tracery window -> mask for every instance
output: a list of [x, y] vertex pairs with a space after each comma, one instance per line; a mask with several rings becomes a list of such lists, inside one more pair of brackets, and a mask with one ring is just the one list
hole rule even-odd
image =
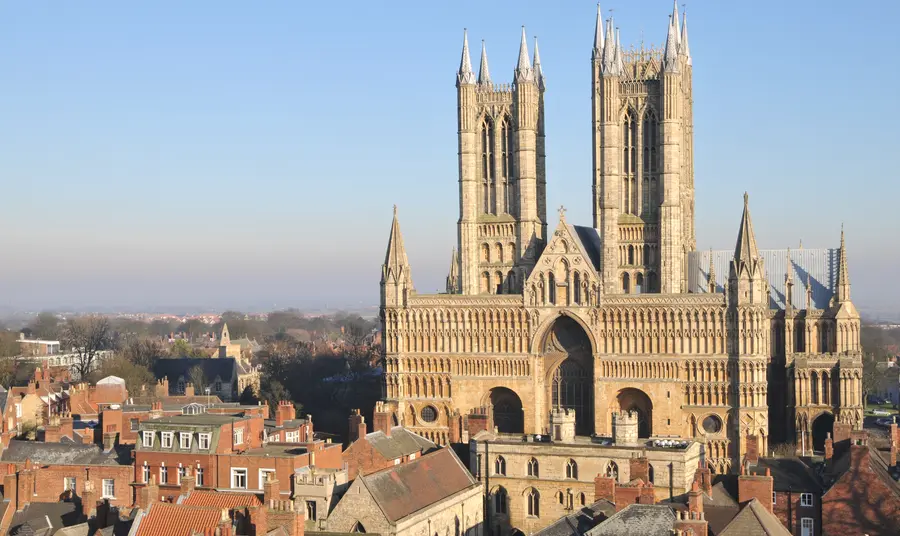
[[538, 462], [535, 458], [531, 458], [528, 462], [527, 467], [527, 475], [533, 477], [539, 477], [539, 466]]
[[578, 471], [577, 462], [573, 459], [568, 459], [566, 466], [566, 479], [578, 479]]
[[502, 456], [498, 456], [495, 460], [494, 474], [498, 475], [506, 475], [506, 461]]
[[481, 126], [481, 144], [482, 164], [481, 168], [482, 172], [483, 194], [483, 212], [487, 214], [494, 212], [494, 201], [496, 196], [494, 170], [494, 155], [493, 151], [495, 134], [493, 122], [490, 117], [485, 116]]
[[527, 516], [539, 517], [540, 513], [540, 497], [539, 493], [536, 489], [532, 488], [527, 493]]

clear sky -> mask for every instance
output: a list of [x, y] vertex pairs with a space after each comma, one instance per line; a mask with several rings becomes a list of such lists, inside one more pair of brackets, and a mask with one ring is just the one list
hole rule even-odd
[[[393, 204], [397, 203], [416, 288], [425, 293], [442, 288], [455, 239], [458, 205], [455, 79], [464, 27], [468, 27], [475, 63], [481, 38], [486, 39], [494, 82], [511, 81], [522, 25], [539, 38], [546, 92], [548, 207], [567, 206], [569, 221], [590, 224], [590, 57], [596, 8], [594, 2], [324, 2], [211, 0], [140, 2], [61, 2], [0, 0], [0, 252], [0, 305], [15, 308], [191, 305], [235, 308], [375, 304]], [[687, 5], [694, 68], [697, 247], [733, 248], [745, 189], [749, 192], [757, 238], [762, 248], [838, 246], [841, 221], [845, 223], [855, 300], [863, 310], [898, 310], [898, 134], [900, 71], [900, 2], [758, 1], [739, 2], [700, 0]], [[662, 43], [672, 4], [666, 0], [609, 1], [625, 43]]]

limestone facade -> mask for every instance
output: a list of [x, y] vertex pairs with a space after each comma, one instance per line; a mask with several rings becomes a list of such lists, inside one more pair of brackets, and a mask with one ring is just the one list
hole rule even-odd
[[[395, 209], [381, 283], [384, 361], [384, 408], [397, 423], [440, 443], [463, 440], [466, 414], [486, 407], [499, 433], [548, 433], [551, 411], [558, 406], [575, 409], [577, 435], [611, 435], [613, 415], [624, 409], [639, 414], [639, 437], [680, 437], [704, 442], [706, 458], [714, 472], [730, 471], [743, 456], [750, 440], [765, 454], [777, 442], [823, 438], [834, 421], [862, 427], [860, 319], [851, 301], [847, 254], [843, 239], [830, 280], [792, 282], [803, 266], [795, 264], [785, 273], [770, 273], [756, 244], [746, 194], [735, 248], [721, 289], [710, 272], [707, 292], [688, 292], [688, 255], [695, 255], [692, 92], [692, 65], [686, 23], [675, 11], [663, 50], [622, 48], [613, 22], [598, 18], [592, 58], [593, 176], [593, 223], [589, 226], [570, 225], [562, 208], [551, 234], [546, 231], [543, 105], [547, 85], [536, 49], [532, 60], [523, 36], [512, 85], [493, 84], [484, 51], [478, 78], [472, 70], [466, 37], [458, 74], [460, 212], [458, 241], [444, 295], [416, 293]], [[825, 307], [777, 307], [772, 297], [773, 282], [824, 287], [830, 294]]]

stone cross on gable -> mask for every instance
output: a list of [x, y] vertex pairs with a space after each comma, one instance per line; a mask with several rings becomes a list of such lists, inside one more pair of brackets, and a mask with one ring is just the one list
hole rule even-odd
[[559, 215], [560, 221], [565, 222], [565, 213], [567, 209], [562, 205], [561, 205], [558, 210], [559, 210]]

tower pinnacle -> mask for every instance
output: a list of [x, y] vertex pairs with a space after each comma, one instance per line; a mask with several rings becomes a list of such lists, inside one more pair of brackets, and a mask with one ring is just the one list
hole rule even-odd
[[848, 269], [848, 263], [843, 226], [842, 224], [841, 235], [841, 241], [840, 245], [836, 291], [835, 298], [837, 303], [841, 303], [850, 301], [850, 281]]
[[478, 78], [478, 84], [490, 84], [491, 80], [489, 70], [485, 41], [482, 39], [482, 44], [481, 57]]
[[670, 18], [670, 19], [664, 53], [663, 62], [664, 70], [667, 72], [677, 72], [678, 40], [678, 34], [676, 29], [677, 19]]
[[680, 46], [680, 51], [686, 58], [687, 65], [692, 65], [692, 61], [690, 51], [688, 39], [688, 28], [686, 16], [686, 10], [683, 14], [683, 21], [681, 29]]
[[515, 70], [515, 76], [516, 82], [529, 82], [534, 80], [534, 74], [529, 57], [527, 46], [525, 27], [523, 25], [522, 30], [519, 54], [517, 66]]
[[535, 80], [538, 82], [539, 88], [544, 89], [544, 79], [541, 66], [538, 45], [538, 41], [535, 35], [534, 42], [534, 52], [533, 67]]
[[459, 271], [458, 266], [459, 260], [457, 250], [454, 246], [452, 253], [451, 264], [446, 282], [446, 292], [449, 294], [454, 294], [458, 292], [459, 284]]
[[403, 241], [399, 223], [396, 204], [394, 206], [392, 223], [386, 255], [383, 267], [382, 282], [400, 283], [406, 281], [411, 282], [410, 277], [409, 264]]
[[467, 30], [464, 28], [464, 40], [460, 66], [458, 73], [458, 85], [465, 84], [475, 84], [475, 79], [472, 68], [467, 37]]
[[759, 256], [758, 250], [753, 230], [749, 208], [749, 196], [745, 191], [744, 196], [744, 204], [742, 216], [734, 257], [736, 262], [750, 264], [758, 260]]
[[597, 8], [597, 15], [595, 29], [594, 43], [592, 55], [592, 59], [597, 59], [602, 55], [604, 46], [604, 30], [600, 4], [598, 1]]

